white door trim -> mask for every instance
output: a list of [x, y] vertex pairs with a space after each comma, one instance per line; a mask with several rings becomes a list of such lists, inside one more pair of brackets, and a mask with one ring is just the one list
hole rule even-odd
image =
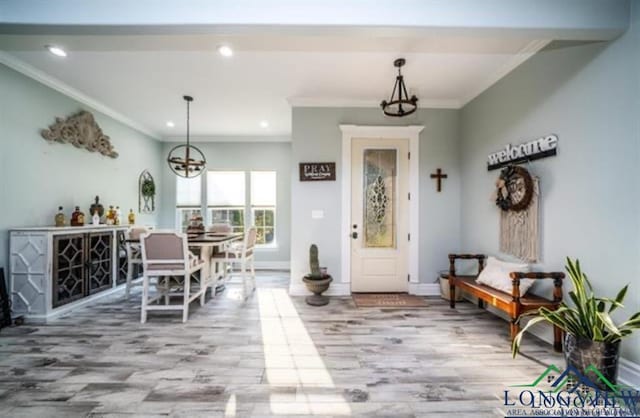
[[386, 139], [408, 139], [411, 156], [409, 163], [409, 189], [411, 196], [409, 204], [409, 230], [411, 234], [411, 239], [409, 243], [409, 270], [410, 278], [409, 293], [416, 287], [410, 284], [419, 283], [419, 254], [418, 250], [419, 238], [419, 135], [425, 126], [412, 125], [408, 126], [385, 126], [345, 125], [339, 125], [342, 132], [342, 164], [341, 168], [342, 190], [341, 217], [341, 283], [350, 283], [351, 277], [351, 224], [351, 147], [353, 138]]

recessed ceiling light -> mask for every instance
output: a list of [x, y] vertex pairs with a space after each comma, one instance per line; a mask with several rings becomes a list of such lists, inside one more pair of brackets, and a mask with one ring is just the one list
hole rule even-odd
[[61, 57], [66, 57], [67, 55], [66, 51], [65, 51], [61, 48], [57, 46], [51, 45], [47, 45], [45, 46], [48, 51], [54, 55]]
[[225, 57], [229, 57], [233, 55], [233, 51], [231, 47], [227, 45], [223, 45], [218, 47], [218, 51], [221, 55]]
[[260, 126], [263, 128], [268, 128], [269, 126], [269, 125], [268, 121], [264, 120], [263, 119], [260, 123]]
[[175, 125], [173, 121], [167, 121], [166, 124], [167, 127], [171, 128], [175, 127]]

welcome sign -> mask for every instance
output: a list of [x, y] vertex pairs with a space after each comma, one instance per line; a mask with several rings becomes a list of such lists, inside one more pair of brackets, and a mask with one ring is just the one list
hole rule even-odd
[[510, 164], [514, 164], [527, 161], [531, 161], [551, 156], [557, 155], [558, 136], [554, 134], [549, 135], [515, 146], [507, 144], [505, 148], [489, 155], [487, 165], [489, 171], [501, 168]]

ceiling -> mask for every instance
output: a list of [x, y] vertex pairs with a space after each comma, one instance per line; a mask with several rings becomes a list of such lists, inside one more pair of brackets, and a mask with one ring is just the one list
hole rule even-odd
[[[184, 135], [186, 128], [184, 94], [192, 95], [191, 130], [193, 136], [201, 140], [244, 139], [258, 136], [266, 140], [287, 140], [291, 132], [291, 106], [358, 106], [373, 107], [390, 94], [396, 73], [393, 62], [398, 57], [406, 57], [407, 65], [402, 69], [409, 92], [419, 97], [421, 107], [460, 108], [545, 45], [548, 41], [524, 37], [500, 37], [405, 33], [371, 37], [359, 33], [338, 35], [266, 34], [252, 31], [231, 36], [217, 34], [109, 35], [0, 35], [0, 50], [4, 51], [1, 61], [67, 93], [162, 140], [174, 140]], [[48, 44], [62, 45], [68, 52], [67, 58], [55, 57], [43, 48]], [[216, 48], [223, 44], [232, 45], [235, 54], [227, 59], [217, 53]], [[174, 129], [165, 126], [169, 119], [175, 123]], [[268, 127], [262, 127], [260, 121], [268, 121]]]

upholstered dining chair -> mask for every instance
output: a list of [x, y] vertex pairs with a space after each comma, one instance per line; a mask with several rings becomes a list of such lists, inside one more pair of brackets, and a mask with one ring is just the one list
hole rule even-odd
[[[229, 245], [225, 250], [213, 255], [212, 260], [217, 263], [222, 263], [231, 266], [231, 273], [233, 273], [233, 265], [239, 265], [240, 269], [240, 274], [243, 286], [243, 298], [246, 299], [250, 293], [254, 291], [256, 286], [255, 279], [254, 253], [257, 236], [257, 228], [251, 227], [246, 230], [242, 243], [233, 243], [237, 245]], [[227, 271], [225, 267], [223, 279], [227, 279]]]
[[127, 231], [126, 236], [127, 240], [126, 244], [127, 266], [127, 271], [125, 292], [125, 296], [128, 300], [131, 288], [138, 285], [142, 285], [141, 282], [134, 282], [132, 281], [138, 277], [133, 277], [137, 270], [136, 266], [142, 266], [142, 258], [141, 254], [140, 243], [134, 241], [139, 241], [141, 235], [148, 232], [150, 228], [142, 227], [132, 227]]
[[[188, 250], [187, 234], [170, 231], [156, 231], [141, 235], [141, 248], [143, 268], [143, 291], [141, 307], [141, 322], [145, 324], [147, 317], [147, 311], [154, 310], [182, 310], [183, 314], [182, 322], [186, 322], [188, 318], [189, 304], [200, 296], [200, 306], [204, 305], [206, 286], [200, 285], [196, 292], [191, 292], [191, 275], [203, 268], [204, 262], [200, 260]], [[156, 295], [150, 298], [149, 294], [150, 286], [150, 280], [153, 276], [157, 278], [156, 289]], [[182, 296], [182, 305], [170, 305], [170, 296]], [[160, 305], [160, 300], [164, 298], [164, 305]]]
[[[214, 250], [211, 254], [211, 263], [213, 263], [216, 277], [220, 278], [224, 278], [228, 273], [229, 265], [222, 260], [213, 257], [218, 253], [227, 251], [228, 244], [225, 244], [219, 248], [214, 249]], [[233, 233], [233, 226], [227, 222], [222, 223], [215, 223], [211, 225], [207, 228], [207, 233], [218, 234], [229, 234]]]

